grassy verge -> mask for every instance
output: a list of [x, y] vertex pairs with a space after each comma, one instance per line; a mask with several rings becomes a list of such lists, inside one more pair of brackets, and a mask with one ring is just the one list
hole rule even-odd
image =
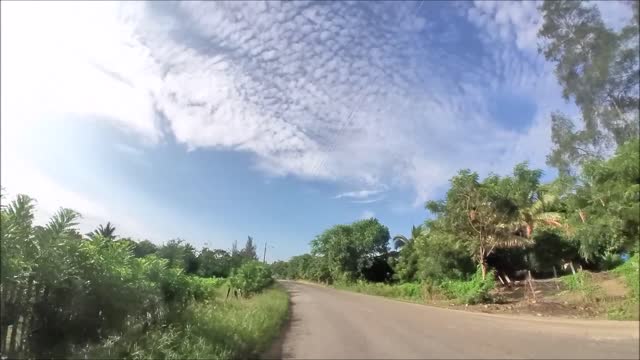
[[614, 320], [640, 320], [640, 254], [635, 254], [634, 256], [612, 271], [615, 274], [621, 277], [626, 283], [629, 289], [629, 295], [627, 299], [621, 303], [608, 309], [608, 318]]
[[479, 271], [468, 280], [449, 280], [443, 281], [438, 284], [433, 282], [391, 284], [377, 283], [372, 283], [361, 281], [350, 283], [337, 283], [333, 285], [335, 288], [373, 295], [399, 299], [415, 302], [424, 302], [437, 299], [449, 299], [461, 304], [474, 304], [487, 302], [491, 302], [490, 292], [495, 286], [495, 281], [491, 272], [484, 281]]
[[560, 281], [569, 292], [577, 293], [582, 296], [582, 300], [586, 303], [593, 303], [601, 300], [603, 296], [601, 289], [595, 284], [592, 278], [592, 274], [586, 271], [583, 271], [573, 274], [560, 277]]
[[593, 305], [602, 310], [610, 320], [638, 320], [640, 316], [639, 304], [640, 292], [639, 272], [638, 267], [638, 255], [636, 255], [610, 272], [612, 274], [620, 278], [626, 285], [629, 290], [628, 295], [623, 298], [609, 298], [593, 277], [593, 274], [584, 271], [571, 275], [564, 276], [559, 278], [568, 292], [580, 295], [584, 303]]
[[268, 347], [273, 339], [277, 336], [288, 314], [288, 294], [277, 284], [247, 299], [225, 298], [226, 292], [222, 288], [214, 299], [206, 302], [194, 303], [179, 324], [149, 329], [137, 337], [131, 334], [121, 340], [104, 344], [100, 349], [96, 348], [89, 356], [93, 358], [98, 357], [144, 359], [152, 358], [173, 359], [208, 359], [255, 358]]
[[390, 284], [378, 283], [373, 283], [361, 281], [352, 283], [336, 283], [332, 285], [334, 288], [356, 292], [365, 294], [406, 300], [416, 302], [424, 301], [425, 297], [423, 285], [416, 283]]

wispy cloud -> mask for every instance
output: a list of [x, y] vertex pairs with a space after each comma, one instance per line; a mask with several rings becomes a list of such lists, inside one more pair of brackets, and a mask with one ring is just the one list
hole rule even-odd
[[384, 200], [385, 198], [383, 195], [382, 197], [378, 197], [369, 199], [361, 200], [353, 200], [352, 203], [364, 204], [368, 204], [378, 202]]
[[356, 191], [346, 192], [339, 194], [334, 197], [336, 199], [346, 198], [353, 199], [364, 199], [374, 195], [376, 195], [381, 193], [385, 190], [379, 190], [375, 189], [377, 190], [360, 190]]
[[[549, 66], [535, 54], [535, 32], [540, 21], [533, 2], [457, 4], [464, 12], [456, 21], [470, 21], [480, 29], [475, 36], [460, 36], [450, 28], [445, 44], [430, 30], [438, 24], [440, 14], [417, 8], [417, 2], [295, 2], [161, 2], [110, 4], [99, 7], [79, 6], [84, 16], [68, 16], [74, 12], [52, 6], [11, 7], [24, 13], [25, 19], [2, 14], [3, 38], [3, 67], [20, 70], [11, 73], [11, 91], [3, 91], [3, 104], [12, 104], [12, 117], [27, 109], [34, 95], [29, 93], [39, 83], [49, 84], [37, 96], [46, 99], [53, 93], [50, 106], [58, 112], [98, 113], [156, 143], [169, 134], [188, 148], [230, 149], [255, 153], [256, 167], [270, 174], [337, 181], [365, 189], [408, 188], [415, 192], [417, 205], [438, 192], [459, 168], [469, 167], [484, 172], [509, 169], [516, 161], [530, 160], [534, 166], [542, 166], [548, 147], [548, 113], [561, 97]], [[489, 107], [503, 92], [529, 99], [535, 104], [534, 115], [521, 120], [524, 128], [516, 132], [495, 121]], [[378, 190], [361, 190], [335, 196], [364, 202], [380, 198]], [[54, 61], [41, 67], [41, 47], [22, 44], [58, 44], [59, 38], [64, 46], [46, 48]], [[25, 33], [25, 38], [5, 44], [5, 33]], [[26, 97], [26, 102], [5, 101], [5, 93]], [[485, 44], [476, 54], [466, 50], [471, 45]], [[84, 54], [85, 65], [78, 63], [77, 53]], [[52, 77], [51, 73], [65, 73], [65, 77]], [[51, 70], [61, 65], [65, 72]], [[101, 94], [86, 92], [90, 87]]]

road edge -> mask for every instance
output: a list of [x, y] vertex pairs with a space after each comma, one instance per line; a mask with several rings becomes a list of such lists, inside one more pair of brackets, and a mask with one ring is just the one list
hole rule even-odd
[[636, 320], [612, 320], [590, 319], [573, 319], [549, 316], [543, 317], [537, 317], [529, 315], [503, 314], [496, 314], [460, 309], [453, 309], [435, 305], [416, 302], [402, 299], [362, 293], [338, 288], [318, 283], [311, 282], [304, 280], [286, 280], [298, 283], [313, 286], [329, 289], [349, 294], [371, 297], [383, 300], [406, 304], [424, 308], [425, 307], [436, 310], [453, 312], [475, 316], [504, 319], [514, 321], [527, 321], [551, 324], [560, 325], [597, 325], [611, 328], [619, 330], [623, 329], [627, 330], [630, 328], [637, 330], [631, 337], [637, 340], [640, 336], [638, 329], [640, 328], [640, 321]]

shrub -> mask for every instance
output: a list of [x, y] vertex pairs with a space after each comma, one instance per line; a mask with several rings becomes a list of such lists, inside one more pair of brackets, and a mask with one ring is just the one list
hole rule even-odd
[[153, 326], [143, 333], [132, 331], [103, 344], [88, 349], [83, 353], [76, 353], [74, 358], [99, 358], [106, 359], [115, 358], [138, 359], [240, 359], [257, 358], [259, 354], [266, 350], [272, 340], [278, 333], [287, 315], [288, 305], [288, 297], [283, 288], [274, 287], [248, 299], [235, 299], [226, 301], [216, 296], [210, 303], [192, 302], [184, 313], [181, 321], [165, 325]]
[[589, 285], [590, 279], [587, 272], [581, 271], [574, 274], [564, 276], [560, 278], [561, 281], [564, 285], [569, 291], [578, 291], [582, 290]]
[[270, 269], [267, 265], [257, 261], [251, 261], [243, 264], [240, 268], [234, 269], [229, 280], [230, 286], [241, 291], [242, 296], [246, 297], [259, 292], [273, 282], [273, 281]]
[[475, 274], [468, 281], [456, 280], [447, 280], [440, 284], [440, 288], [445, 296], [446, 296], [450, 299], [454, 299], [464, 304], [473, 304], [491, 301], [490, 292], [495, 286], [495, 280], [493, 272], [487, 273], [486, 279], [482, 279], [481, 269], [479, 267]]

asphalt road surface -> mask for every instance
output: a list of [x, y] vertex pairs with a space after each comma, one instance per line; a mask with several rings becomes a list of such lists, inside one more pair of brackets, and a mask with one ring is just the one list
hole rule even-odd
[[269, 358], [324, 359], [335, 358], [382, 359], [403, 358], [568, 358], [639, 358], [639, 322], [596, 321], [493, 315], [443, 309], [332, 289], [321, 286], [288, 281], [281, 281], [291, 295], [291, 312], [288, 327], [265, 357]]

